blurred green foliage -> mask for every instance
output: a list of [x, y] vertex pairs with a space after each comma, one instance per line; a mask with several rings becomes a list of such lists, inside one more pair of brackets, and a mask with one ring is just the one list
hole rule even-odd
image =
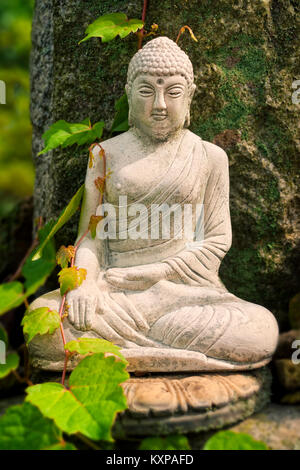
[[0, 218], [8, 214], [19, 200], [32, 194], [34, 181], [34, 169], [31, 151], [31, 139], [32, 131], [29, 113], [29, 56], [31, 44], [31, 24], [34, 0], [1, 0], [0, 5], [0, 79], [6, 83], [6, 104], [0, 104]]

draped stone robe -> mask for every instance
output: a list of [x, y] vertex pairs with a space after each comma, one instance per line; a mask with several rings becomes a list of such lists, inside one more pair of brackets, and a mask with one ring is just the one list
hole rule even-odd
[[[122, 347], [123, 353], [130, 363], [130, 370], [155, 371], [165, 371], [254, 369], [268, 363], [276, 347], [278, 334], [277, 324], [272, 314], [265, 308], [240, 299], [228, 292], [218, 277], [219, 265], [231, 245], [231, 228], [229, 206], [229, 180], [227, 155], [219, 147], [204, 141], [186, 129], [174, 146], [173, 155], [167, 168], [162, 174], [160, 180], [151, 181], [151, 174], [146, 182], [133, 171], [126, 173], [126, 168], [113, 173], [107, 184], [107, 202], [118, 206], [118, 198], [123, 192], [114, 191], [126, 180], [128, 208], [133, 204], [142, 203], [148, 210], [139, 219], [139, 224], [151, 232], [151, 204], [181, 205], [189, 204], [193, 212], [191, 231], [182, 233], [182, 227], [174, 225], [169, 239], [132, 239], [121, 236], [119, 230], [117, 239], [107, 239], [104, 269], [111, 267], [126, 267], [154, 263], [167, 263], [175, 275], [173, 281], [163, 280], [143, 291], [119, 291], [108, 286], [100, 275], [99, 283], [102, 292], [104, 309], [93, 318], [92, 331], [80, 332], [65, 321], [66, 338], [70, 340], [81, 336], [105, 338]], [[59, 336], [57, 332], [50, 338], [41, 338], [32, 344], [33, 356], [40, 357], [45, 367], [56, 368], [61, 359], [59, 355]], [[37, 300], [34, 309], [46, 304], [52, 308], [57, 308], [60, 292], [54, 291]], [[50, 349], [56, 357], [56, 366], [47, 365], [45, 351]], [[197, 205], [203, 208], [199, 220], [196, 213]], [[127, 225], [133, 227], [135, 222], [129, 216]]]

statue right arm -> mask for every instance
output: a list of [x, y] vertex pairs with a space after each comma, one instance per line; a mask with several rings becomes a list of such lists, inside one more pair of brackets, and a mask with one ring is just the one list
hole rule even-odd
[[[95, 147], [93, 151], [94, 159], [92, 167], [90, 168], [88, 163], [85, 181], [85, 188], [80, 218], [78, 234], [76, 242], [82, 237], [87, 230], [89, 225], [90, 217], [95, 214], [100, 200], [100, 193], [95, 184], [95, 180], [99, 177], [103, 177], [103, 161], [99, 156], [99, 148]], [[86, 280], [97, 280], [100, 272], [100, 267], [103, 255], [103, 242], [96, 237], [93, 239], [89, 231], [79, 246], [76, 254], [75, 263], [76, 266], [87, 270], [87, 276]]]
[[[83, 331], [91, 328], [91, 318], [95, 313], [100, 301], [100, 293], [97, 282], [101, 269], [101, 260], [103, 252], [102, 241], [97, 238], [92, 239], [90, 231], [88, 233], [78, 247], [75, 259], [75, 266], [79, 268], [84, 268], [87, 272], [86, 278], [78, 288], [69, 292], [67, 296], [67, 301], [69, 305], [69, 321], [78, 329]], [[96, 146], [93, 152], [94, 156], [93, 166], [90, 169], [88, 164], [85, 182], [85, 188], [83, 201], [80, 218], [78, 234], [76, 242], [84, 235], [88, 228], [91, 215], [95, 215], [100, 199], [100, 193], [95, 184], [96, 177], [103, 177], [103, 161], [99, 156], [99, 150]]]

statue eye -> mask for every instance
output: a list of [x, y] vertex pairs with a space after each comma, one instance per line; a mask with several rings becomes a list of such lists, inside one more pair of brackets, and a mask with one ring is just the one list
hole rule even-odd
[[153, 90], [149, 88], [143, 88], [139, 90], [140, 95], [145, 96], [151, 96], [153, 94]]
[[174, 97], [178, 97], [182, 95], [183, 92], [184, 91], [179, 88], [175, 88], [168, 91], [169, 96]]

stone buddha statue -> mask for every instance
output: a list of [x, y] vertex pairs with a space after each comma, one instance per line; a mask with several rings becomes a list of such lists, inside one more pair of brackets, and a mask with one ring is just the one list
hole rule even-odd
[[[129, 371], [139, 372], [238, 371], [260, 368], [270, 361], [277, 345], [278, 329], [276, 320], [266, 308], [241, 299], [228, 292], [218, 276], [220, 264], [231, 245], [231, 227], [229, 205], [229, 179], [227, 155], [220, 147], [205, 141], [188, 130], [190, 119], [190, 107], [195, 89], [192, 65], [187, 55], [171, 40], [165, 37], [159, 37], [148, 42], [130, 61], [126, 88], [129, 104], [129, 130], [101, 143], [111, 175], [107, 180], [103, 205], [99, 206], [99, 192], [94, 183], [95, 179], [103, 176], [103, 161], [99, 156], [99, 147], [95, 146], [93, 166], [87, 168], [84, 199], [81, 214], [78, 238], [86, 231], [91, 214], [106, 216], [98, 225], [96, 238], [86, 237], [77, 251], [75, 265], [87, 269], [87, 277], [80, 287], [68, 294], [69, 313], [64, 322], [66, 341], [82, 337], [103, 338], [118, 345], [129, 362]], [[58, 329], [54, 334], [37, 337], [29, 345], [34, 364], [43, 369], [62, 370], [64, 358], [62, 341]], [[34, 301], [30, 308], [47, 307], [58, 310], [61, 299], [59, 289], [44, 295]]]

